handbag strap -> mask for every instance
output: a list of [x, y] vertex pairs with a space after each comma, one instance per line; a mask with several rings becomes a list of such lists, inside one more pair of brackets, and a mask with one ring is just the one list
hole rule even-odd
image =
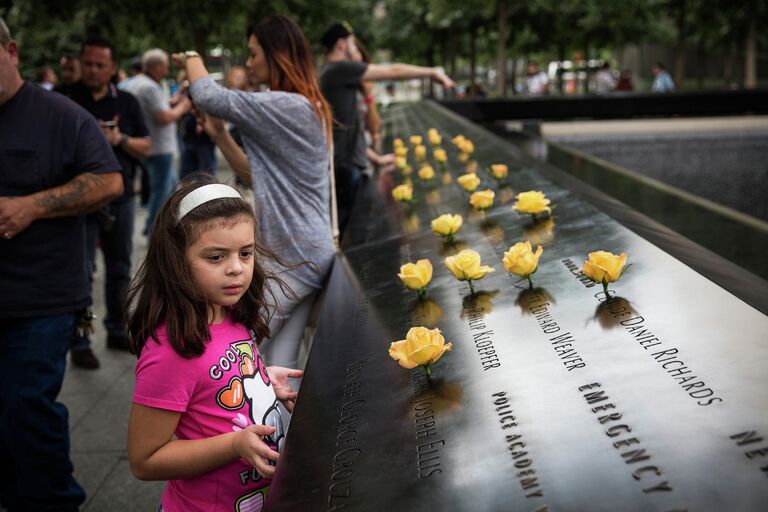
[[332, 231], [334, 247], [335, 252], [340, 252], [340, 238], [337, 200], [335, 182], [335, 174], [334, 153], [333, 142], [331, 141], [328, 152], [329, 169], [330, 197]]

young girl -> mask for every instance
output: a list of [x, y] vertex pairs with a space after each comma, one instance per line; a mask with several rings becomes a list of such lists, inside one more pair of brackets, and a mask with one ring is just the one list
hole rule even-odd
[[[245, 66], [253, 84], [269, 87], [268, 91], [252, 93], [222, 88], [209, 75], [200, 56], [190, 52], [173, 55], [174, 62], [186, 70], [191, 84], [190, 93], [196, 105], [207, 114], [206, 129], [241, 179], [252, 186], [256, 202], [263, 240], [289, 263], [311, 261], [314, 265], [302, 265], [280, 273], [299, 299], [293, 300], [276, 290], [277, 301], [270, 325], [272, 337], [264, 348], [270, 360], [293, 367], [297, 364], [300, 340], [314, 300], [331, 267], [334, 251], [330, 204], [329, 152], [332, 124], [330, 108], [320, 90], [309, 45], [300, 27], [287, 16], [276, 15], [268, 17], [247, 30], [248, 58]], [[221, 122], [215, 122], [210, 116], [224, 119], [238, 127], [245, 149], [239, 147]]]
[[129, 424], [128, 453], [132, 473], [141, 480], [169, 480], [162, 497], [162, 511], [260, 511], [285, 437], [284, 415], [293, 409], [296, 394], [288, 384], [288, 378], [299, 378], [303, 372], [280, 367], [266, 367], [256, 345], [269, 335], [265, 290], [270, 277], [263, 267], [264, 259], [275, 256], [258, 242], [254, 211], [233, 188], [208, 179], [190, 181], [170, 196], [157, 217], [146, 258], [129, 291], [128, 302], [133, 308], [128, 321], [129, 342], [139, 355], [133, 401]]

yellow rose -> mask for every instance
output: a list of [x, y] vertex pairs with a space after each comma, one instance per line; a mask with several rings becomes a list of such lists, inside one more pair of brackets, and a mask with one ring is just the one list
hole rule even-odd
[[393, 147], [395, 148], [404, 147], [404, 143], [402, 139], [400, 138], [395, 138], [393, 141]]
[[527, 277], [536, 272], [540, 256], [544, 252], [541, 245], [538, 246], [535, 253], [532, 251], [532, 247], [529, 241], [519, 242], [510, 247], [508, 251], [504, 253], [503, 264], [506, 270], [511, 273], [523, 277]]
[[397, 146], [399, 147], [395, 147], [395, 152], [396, 156], [404, 158], [406, 157], [408, 152], [408, 148], [404, 146]]
[[466, 139], [459, 144], [459, 149], [462, 153], [469, 154], [470, 154], [474, 152], [474, 146], [470, 139]]
[[405, 286], [409, 289], [419, 291], [421, 296], [424, 289], [432, 279], [433, 269], [431, 262], [427, 259], [422, 259], [414, 263], [407, 263], [401, 266], [398, 276]]
[[529, 191], [517, 194], [517, 201], [513, 206], [514, 209], [522, 213], [527, 213], [535, 215], [544, 212], [551, 213], [551, 208], [549, 207], [550, 201], [541, 191]]
[[616, 281], [621, 277], [627, 258], [627, 253], [622, 253], [618, 256], [606, 251], [597, 251], [589, 253], [587, 261], [585, 261], [582, 269], [582, 273], [596, 283], [601, 283], [605, 284]]
[[422, 136], [418, 135], [413, 135], [409, 138], [410, 142], [413, 146], [418, 146], [422, 144]]
[[433, 168], [429, 165], [424, 165], [419, 169], [418, 174], [419, 178], [426, 181], [433, 179], [435, 175]]
[[439, 134], [436, 129], [430, 129], [428, 133], [428, 139], [430, 143], [434, 146], [438, 146], [442, 143], [442, 138]]
[[453, 179], [451, 173], [446, 171], [447, 172], [443, 172], [442, 177], [442, 184], [445, 185], [449, 185], [452, 183]]
[[445, 214], [436, 218], [431, 221], [431, 228], [433, 233], [440, 236], [449, 237], [459, 231], [463, 224], [463, 219], [461, 215], [457, 214], [454, 215], [450, 214]]
[[404, 170], [407, 166], [407, 159], [406, 157], [397, 156], [395, 157], [395, 161], [396, 167], [400, 170]]
[[469, 192], [473, 192], [478, 187], [481, 182], [480, 178], [475, 174], [471, 173], [467, 173], [457, 178], [457, 181], [462, 188]]
[[426, 374], [430, 373], [430, 365], [438, 361], [444, 352], [450, 351], [452, 347], [452, 343], [446, 343], [444, 338], [439, 329], [428, 329], [422, 326], [410, 328], [406, 335], [406, 339], [391, 343], [388, 354], [404, 368], [411, 369], [421, 365], [426, 367]]
[[469, 161], [470, 157], [470, 155], [462, 152], [462, 153], [459, 154], [458, 159], [460, 162], [465, 163]]
[[426, 147], [423, 145], [417, 145], [414, 150], [414, 154], [417, 159], [418, 160], [422, 160], [425, 158], [426, 154]]
[[508, 169], [507, 165], [503, 164], [494, 164], [490, 166], [491, 173], [495, 179], [500, 180], [506, 178], [508, 174]]
[[452, 143], [458, 146], [464, 142], [466, 140], [464, 136], [462, 135], [457, 135], [452, 139]]
[[478, 191], [473, 193], [470, 198], [470, 203], [475, 209], [480, 210], [484, 210], [489, 208], [493, 205], [495, 194], [494, 190], [488, 189], [482, 191]]
[[411, 174], [412, 174], [413, 169], [412, 168], [410, 165], [405, 165], [407, 166], [403, 169], [401, 169], [401, 171], [402, 175], [407, 177], [408, 176]]
[[392, 191], [392, 196], [396, 201], [407, 202], [412, 200], [412, 195], [413, 191], [412, 186], [404, 184], [396, 186]]
[[458, 280], [467, 281], [482, 279], [487, 274], [496, 270], [488, 266], [482, 266], [479, 253], [473, 250], [465, 249], [454, 256], [450, 256], [445, 259], [445, 264]]
[[447, 155], [445, 150], [443, 149], [435, 149], [433, 153], [434, 160], [438, 162], [438, 163], [443, 164], [447, 161]]

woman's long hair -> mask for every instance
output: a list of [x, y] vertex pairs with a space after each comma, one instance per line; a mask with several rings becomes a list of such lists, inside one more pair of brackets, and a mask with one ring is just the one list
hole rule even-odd
[[332, 116], [330, 106], [320, 90], [311, 50], [302, 29], [290, 18], [282, 15], [274, 15], [266, 18], [257, 25], [248, 27], [247, 37], [255, 36], [264, 52], [269, 71], [269, 86], [271, 90], [299, 93], [308, 99], [313, 110], [324, 125], [328, 142], [330, 144], [332, 129]]
[[196, 175], [194, 179], [186, 180], [168, 199], [160, 211], [155, 222], [146, 257], [130, 285], [126, 302], [127, 328], [129, 345], [137, 355], [150, 338], [159, 343], [156, 330], [165, 323], [169, 342], [176, 352], [185, 357], [201, 355], [209, 338], [208, 313], [211, 307], [206, 297], [193, 280], [186, 254], [188, 247], [194, 243], [203, 231], [240, 219], [250, 220], [254, 223], [255, 260], [252, 280], [245, 293], [236, 304], [227, 309], [232, 322], [242, 324], [253, 331], [257, 343], [270, 336], [267, 294], [272, 296], [271, 304], [276, 302], [267, 281], [274, 281], [288, 297], [295, 298], [295, 294], [280, 280], [265, 269], [263, 264], [268, 258], [281, 262], [273, 253], [259, 242], [257, 221], [253, 209], [245, 200], [238, 198], [222, 198], [209, 201], [193, 209], [179, 221], [177, 215], [179, 204], [184, 197], [201, 186], [218, 182], [212, 178]]

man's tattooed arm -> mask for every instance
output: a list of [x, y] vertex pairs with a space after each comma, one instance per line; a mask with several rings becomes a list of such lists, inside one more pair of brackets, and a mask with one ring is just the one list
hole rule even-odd
[[94, 211], [115, 198], [120, 196], [123, 191], [123, 182], [121, 173], [117, 172], [110, 173], [85, 173], [80, 175], [63, 185], [42, 191], [33, 195], [40, 214], [37, 218], [44, 218], [80, 215]]
[[123, 180], [120, 172], [108, 173], [85, 173], [60, 186], [45, 190], [26, 196], [0, 197], [0, 236], [6, 239], [11, 239], [23, 231], [33, 222], [38, 219], [55, 217], [76, 216], [96, 210], [112, 199], [120, 196], [123, 190]]

